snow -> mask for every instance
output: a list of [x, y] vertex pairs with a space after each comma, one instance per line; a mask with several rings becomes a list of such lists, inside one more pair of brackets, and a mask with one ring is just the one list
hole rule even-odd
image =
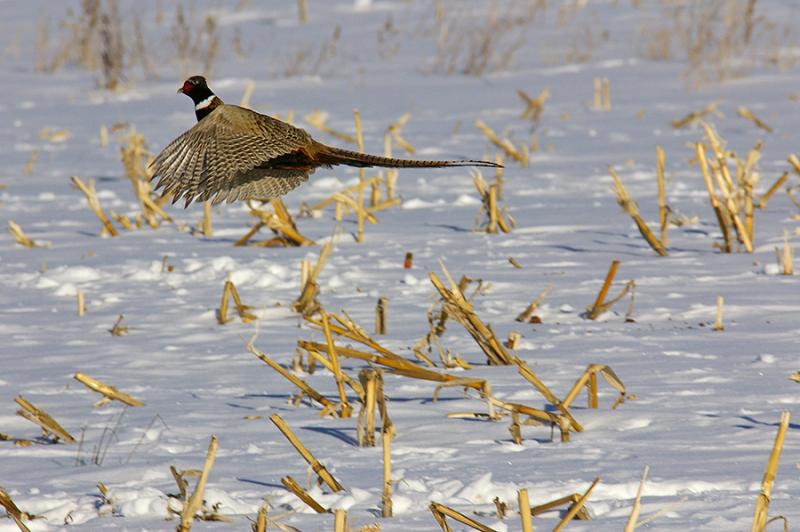
[[[740, 156], [763, 138], [758, 196], [790, 167], [785, 158], [796, 150], [798, 70], [757, 66], [741, 77], [688, 89], [680, 52], [661, 62], [643, 56], [641, 32], [663, 16], [659, 2], [584, 2], [579, 10], [555, 2], [521, 27], [525, 42], [503, 71], [474, 76], [438, 72], [434, 2], [339, 0], [309, 3], [309, 23], [299, 24], [294, 2], [195, 1], [187, 15], [198, 27], [207, 14], [217, 18], [221, 46], [208, 83], [226, 100], [236, 104], [249, 80], [256, 82], [250, 106], [285, 117], [288, 112], [320, 142], [353, 147], [300, 121], [315, 109], [328, 112], [330, 128], [352, 133], [352, 108], [361, 112], [367, 151], [381, 154], [385, 129], [407, 111], [413, 115], [401, 132], [423, 158], [489, 158], [497, 151], [473, 125], [477, 118], [519, 145], [534, 131], [515, 90], [551, 90], [536, 131], [540, 145], [527, 169], [507, 159], [501, 201], [518, 225], [509, 235], [475, 231], [480, 202], [470, 169], [399, 170], [400, 207], [377, 212], [359, 245], [352, 213], [337, 223], [331, 206], [317, 216], [296, 218], [298, 229], [319, 245], [309, 248], [234, 247], [255, 220], [241, 204], [214, 206], [212, 237], [193, 235], [203, 208], [167, 207], [175, 223], [100, 238], [101, 225], [68, 178], [94, 178], [102, 208], [133, 216], [139, 208], [121, 164], [116, 138], [100, 146], [99, 127], [130, 122], [155, 152], [196, 121], [189, 100], [174, 92], [183, 79], [170, 35], [175, 15], [173, 4], [119, 1], [122, 16], [141, 15], [158, 78], [146, 79], [137, 66], [116, 94], [97, 88], [98, 75], [69, 64], [53, 73], [36, 72], [36, 29], [44, 12], [53, 26], [80, 3], [5, 2], [0, 35], [4, 96], [0, 111], [0, 222], [15, 221], [43, 248], [23, 249], [6, 232], [0, 238], [0, 432], [36, 442], [26, 448], [0, 440], [0, 484], [22, 510], [42, 517], [27, 523], [32, 530], [84, 529], [173, 530], [181, 507], [169, 468], [200, 469], [212, 433], [220, 439], [205, 495], [206, 503], [234, 522], [195, 522], [196, 530], [246, 529], [265, 499], [277, 520], [305, 531], [333, 529], [333, 516], [315, 513], [279, 483], [288, 474], [306, 488], [309, 467], [268, 419], [277, 412], [343, 486], [343, 493], [312, 486], [309, 493], [325, 507], [347, 509], [351, 529], [377, 521], [385, 531], [434, 531], [430, 501], [450, 506], [498, 530], [519, 530], [516, 490], [527, 487], [533, 506], [586, 490], [596, 476], [602, 478], [586, 504], [594, 520], [571, 522], [569, 530], [620, 531], [627, 520], [645, 464], [651, 469], [642, 497], [642, 517], [675, 505], [646, 528], [659, 531], [748, 529], [781, 411], [797, 412], [800, 388], [787, 377], [798, 370], [798, 276], [783, 276], [774, 257], [787, 229], [796, 248], [800, 214], [781, 189], [755, 216], [755, 253], [722, 254], [712, 244], [722, 239], [697, 166], [689, 162], [704, 133], [696, 125], [675, 131], [669, 123], [714, 101], [724, 116], [708, 117]], [[321, 418], [317, 406], [289, 403], [294, 386], [249, 354], [244, 344], [257, 332], [256, 346], [288, 369], [298, 340], [325, 341], [289, 308], [299, 294], [301, 260], [316, 261], [322, 242], [334, 245], [320, 278], [320, 301], [331, 313], [343, 309], [370, 332], [378, 297], [388, 297], [388, 334], [377, 341], [412, 361], [412, 346], [429, 331], [427, 312], [436, 297], [427, 273], [441, 272], [440, 259], [456, 279], [463, 274], [490, 285], [473, 299], [476, 312], [504, 340], [512, 330], [522, 334], [515, 353], [561, 398], [589, 364], [608, 364], [636, 397], [611, 410], [617, 392], [600, 379], [600, 408], [586, 408], [583, 393], [570, 410], [585, 429], [562, 444], [548, 426], [522, 426], [523, 443], [512, 443], [508, 417], [496, 422], [446, 417], [452, 412], [485, 412], [485, 401], [459, 388], [428, 382], [384, 373], [388, 406], [397, 434], [392, 443], [394, 518], [381, 519], [382, 449], [356, 446], [356, 419]], [[657, 257], [616, 203], [606, 166], [613, 163], [650, 226], [657, 227], [655, 145], [666, 151], [667, 197], [672, 210], [697, 221], [670, 229], [669, 258]], [[440, 343], [474, 367], [448, 373], [490, 381], [495, 397], [555, 411], [512, 367], [486, 366], [484, 354], [459, 324], [449, 321]], [[800, 518], [800, 441], [796, 419], [789, 428], [771, 498], [770, 515], [784, 515], [794, 527]], [[359, 181], [356, 168], [322, 169], [284, 199], [293, 213]], [[635, 322], [625, 322], [626, 299], [593, 321], [585, 319], [612, 259], [621, 261], [612, 295], [628, 280], [636, 280]], [[46, 410], [82, 444], [49, 444], [34, 425], [15, 415], [17, 394]], [[455, 28], [480, 27], [491, 5], [526, 12], [528, 2], [443, 2]], [[144, 407], [93, 406], [99, 396], [71, 378], [78, 370], [145, 401]], [[220, 296], [229, 278], [258, 320], [216, 323]], [[763, 0], [756, 12], [778, 22], [797, 19], [793, 2]], [[592, 109], [592, 81], [599, 76], [611, 79], [612, 111]], [[298, 57], [307, 49], [314, 62], [337, 25], [342, 29], [335, 55], [316, 69]], [[331, 371], [298, 375], [331, 400], [339, 397]], [[513, 319], [549, 284], [554, 286], [536, 312], [542, 324], [520, 324]], [[566, 59], [591, 22], [595, 39], [585, 63]], [[744, 104], [776, 130], [769, 135], [735, 114]], [[533, 518], [536, 530], [553, 528], [564, 513], [563, 508]], [[719, 295], [724, 296], [724, 331], [712, 331]], [[342, 369], [355, 378], [364, 363], [342, 357]], [[108, 334], [120, 314], [129, 330], [123, 337]], [[69, 131], [54, 142], [39, 137], [44, 128]], [[86, 316], [75, 313], [78, 290], [86, 295]], [[504, 520], [496, 515], [495, 496], [509, 505]], [[34, 150], [39, 154], [28, 176], [22, 171]], [[244, 54], [234, 52], [234, 33], [239, 32]], [[283, 76], [293, 60], [300, 66], [296, 76]], [[414, 254], [413, 269], [402, 268], [408, 251]], [[51, 25], [51, 56], [60, 37]], [[9, 519], [0, 523], [0, 531], [17, 530]], [[203, 62], [189, 59], [193, 75]]]

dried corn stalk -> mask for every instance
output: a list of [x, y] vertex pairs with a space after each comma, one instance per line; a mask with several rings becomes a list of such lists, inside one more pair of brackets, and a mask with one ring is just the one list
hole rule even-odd
[[[274, 198], [270, 200], [272, 211], [267, 211], [254, 207], [251, 201], [247, 203], [251, 214], [259, 220], [247, 233], [234, 243], [235, 246], [279, 247], [298, 246], [308, 246], [315, 245], [315, 242], [300, 234], [294, 221], [280, 198]], [[256, 242], [250, 242], [257, 232], [264, 227], [269, 228], [276, 236], [268, 240]]]
[[631, 198], [613, 167], [609, 165], [609, 172], [614, 181], [615, 191], [619, 205], [631, 216], [636, 224], [639, 231], [650, 246], [655, 251], [661, 256], [667, 256], [667, 252], [664, 246], [653, 233], [641, 217], [636, 204]]
[[248, 306], [243, 304], [240, 298], [237, 290], [231, 280], [226, 280], [224, 286], [218, 313], [218, 324], [223, 325], [229, 322], [228, 313], [229, 298], [233, 299], [237, 314], [244, 323], [250, 323], [258, 318], [249, 311], [254, 307]]
[[584, 507], [585, 503], [593, 490], [600, 480], [598, 476], [591, 484], [585, 493], [571, 506], [566, 514], [552, 532], [560, 532], [580, 511]]
[[619, 392], [619, 395], [612, 405], [612, 409], [614, 409], [626, 400], [636, 398], [632, 395], [628, 395], [625, 386], [610, 366], [598, 364], [589, 364], [584, 372], [577, 380], [572, 388], [561, 402], [566, 409], [578, 395], [583, 387], [587, 386], [587, 396], [589, 408], [598, 408], [598, 398], [597, 373], [600, 373], [608, 383], [610, 385]]
[[71, 176], [71, 181], [85, 196], [87, 200], [89, 208], [93, 211], [100, 220], [103, 225], [102, 235], [108, 234], [113, 237], [118, 236], [118, 232], [103, 212], [98, 199], [93, 179], [89, 179], [88, 183], [84, 183], [78, 176]]
[[514, 221], [507, 212], [507, 208], [498, 209], [497, 203], [498, 197], [499, 183], [491, 184], [487, 184], [479, 171], [473, 170], [473, 177], [474, 184], [482, 200], [482, 213], [484, 213], [487, 220], [486, 224], [480, 223], [480, 226], [488, 233], [498, 233], [498, 228], [505, 233], [510, 233], [514, 225]]
[[352, 135], [330, 128], [327, 124], [329, 113], [322, 111], [316, 110], [304, 117], [304, 121], [313, 127], [336, 138], [345, 142], [353, 144], [356, 143], [356, 138]]
[[429, 276], [432, 283], [442, 297], [448, 314], [462, 325], [476, 341], [488, 358], [489, 365], [507, 365], [512, 363], [511, 357], [497, 338], [489, 326], [485, 325], [475, 313], [472, 306], [458, 286], [452, 279], [442, 263], [443, 273], [449, 282], [450, 288], [446, 287], [435, 273], [431, 272]]
[[212, 434], [207, 453], [203, 469], [198, 480], [195, 488], [184, 507], [181, 513], [181, 522], [177, 528], [178, 532], [189, 532], [196, 513], [200, 510], [203, 504], [203, 497], [209, 473], [214, 464], [217, 447], [217, 437]]
[[335, 493], [344, 489], [327, 470], [300, 441], [279, 414], [273, 414], [270, 419], [311, 467], [321, 480], [331, 488]]
[[297, 300], [292, 304], [292, 310], [299, 313], [304, 317], [307, 318], [318, 312], [321, 308], [317, 298], [320, 289], [317, 280], [319, 274], [326, 263], [331, 247], [331, 243], [327, 242], [322, 248], [315, 267], [305, 275], [305, 281], [301, 289], [301, 293]]
[[302, 501], [317, 513], [326, 513], [330, 511], [320, 504], [290, 476], [285, 476], [287, 477], [281, 478], [281, 482], [286, 488], [293, 493]]
[[94, 406], [99, 406], [107, 403], [113, 400], [117, 400], [129, 406], [135, 407], [144, 406], [144, 403], [125, 393], [121, 392], [114, 387], [79, 372], [74, 374], [74, 378], [92, 390], [105, 396]]
[[725, 116], [717, 110], [717, 103], [711, 103], [700, 110], [691, 112], [682, 118], [677, 120], [672, 121], [671, 125], [675, 129], [681, 129], [698, 121], [707, 115], [712, 114], [720, 118]]
[[763, 532], [766, 528], [770, 498], [786, 433], [789, 426], [791, 416], [790, 412], [786, 411], [782, 413], [778, 430], [762, 481], [761, 487], [761, 491], [757, 500], [751, 531], [754, 532]]
[[429, 507], [436, 521], [442, 528], [443, 532], [450, 532], [450, 529], [446, 522], [446, 517], [449, 517], [476, 530], [483, 532], [496, 532], [494, 529], [482, 524], [467, 516], [449, 507], [432, 501]]
[[518, 148], [507, 138], [500, 138], [490, 127], [480, 120], [476, 120], [474, 124], [486, 137], [493, 145], [502, 150], [505, 154], [521, 164], [522, 167], [527, 167], [529, 163], [529, 152], [527, 146], [523, 145]]
[[0, 505], [5, 509], [8, 516], [12, 518], [20, 530], [22, 532], [30, 532], [30, 529], [22, 522], [25, 520], [31, 520], [36, 518], [33, 515], [23, 511], [18, 508], [9, 495], [4, 489], [0, 488]]
[[538, 122], [544, 107], [545, 102], [550, 97], [550, 92], [548, 88], [545, 88], [534, 98], [528, 95], [528, 94], [519, 88], [517, 91], [518, 96], [525, 102], [526, 108], [521, 115], [520, 118], [525, 119], [529, 119], [534, 122]]
[[36, 242], [28, 237], [24, 232], [20, 226], [10, 219], [8, 222], [9, 231], [14, 238], [16, 243], [25, 247], [29, 248], [44, 247], [43, 245]]
[[75, 443], [75, 439], [47, 413], [26, 400], [20, 394], [15, 398], [15, 402], [22, 408], [16, 414], [40, 426], [46, 436], [51, 435], [57, 440], [60, 439], [67, 443]]

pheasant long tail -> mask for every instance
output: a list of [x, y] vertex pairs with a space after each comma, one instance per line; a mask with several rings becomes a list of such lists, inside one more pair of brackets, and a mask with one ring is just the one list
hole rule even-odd
[[473, 166], [488, 167], [499, 167], [496, 163], [478, 160], [415, 160], [391, 158], [361, 153], [323, 145], [317, 143], [314, 158], [318, 163], [325, 165], [345, 165], [357, 167], [370, 167], [374, 166], [392, 168], [422, 168], [455, 167]]

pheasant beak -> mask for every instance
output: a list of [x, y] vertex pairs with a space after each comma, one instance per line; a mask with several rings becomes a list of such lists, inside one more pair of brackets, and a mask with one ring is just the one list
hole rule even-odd
[[177, 91], [178, 94], [184, 93], [183, 87], [180, 87]]

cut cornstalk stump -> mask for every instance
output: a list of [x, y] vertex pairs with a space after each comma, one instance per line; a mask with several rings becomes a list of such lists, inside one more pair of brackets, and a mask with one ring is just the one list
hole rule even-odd
[[66, 443], [75, 443], [75, 439], [59, 424], [48, 414], [43, 410], [29, 402], [20, 395], [15, 398], [15, 402], [22, 408], [16, 414], [40, 426], [46, 435], [52, 435]]
[[515, 318], [515, 321], [526, 323], [535, 321], [536, 317], [534, 314], [544, 299], [553, 289], [555, 285], [549, 285], [539, 293], [539, 294], [528, 306], [528, 307]]
[[334, 532], [347, 532], [348, 529], [347, 524], [347, 514], [345, 510], [341, 509], [336, 509], [334, 512]]
[[273, 414], [270, 419], [288, 440], [324, 483], [328, 485], [335, 493], [344, 489], [327, 470], [300, 441], [279, 414]]
[[768, 521], [768, 512], [771, 494], [786, 433], [788, 429], [791, 417], [790, 412], [786, 411], [782, 413], [778, 430], [768, 462], [762, 480], [760, 493], [758, 497], [752, 523], [751, 532], [763, 532], [766, 528]]
[[723, 312], [724, 300], [723, 296], [717, 296], [716, 316], [715, 321], [713, 327], [712, 325], [712, 330], [717, 331], [724, 331], [723, 316]]
[[558, 408], [561, 412], [569, 421], [571, 427], [577, 432], [583, 432], [583, 427], [574, 418], [568, 409], [544, 383], [539, 378], [527, 364], [525, 361], [515, 357], [514, 362], [518, 367], [519, 374], [529, 382], [552, 404]]
[[[271, 211], [255, 207], [251, 201], [247, 203], [251, 215], [259, 220], [246, 233], [233, 244], [236, 246], [269, 247], [311, 246], [316, 243], [300, 233], [294, 220], [283, 202], [281, 198], [271, 198], [270, 203]], [[253, 237], [264, 227], [268, 228], [276, 235], [270, 239], [262, 241], [252, 241]]]
[[144, 403], [125, 393], [118, 390], [114, 387], [82, 373], [79, 372], [74, 374], [74, 378], [92, 390], [101, 394], [109, 401], [115, 400], [132, 407], [144, 406]]
[[387, 334], [387, 313], [388, 299], [385, 297], [380, 297], [376, 306], [375, 315], [375, 335], [383, 335]]
[[189, 532], [191, 528], [195, 515], [201, 508], [203, 504], [203, 498], [208, 476], [215, 460], [218, 442], [216, 436], [212, 435], [210, 441], [203, 469], [198, 480], [194, 490], [183, 508], [181, 515], [181, 521], [177, 528], [177, 532]]
[[521, 518], [522, 532], [533, 532], [533, 528], [531, 510], [529, 497], [527, 489], [523, 488], [523, 489], [518, 490], [518, 504]]

